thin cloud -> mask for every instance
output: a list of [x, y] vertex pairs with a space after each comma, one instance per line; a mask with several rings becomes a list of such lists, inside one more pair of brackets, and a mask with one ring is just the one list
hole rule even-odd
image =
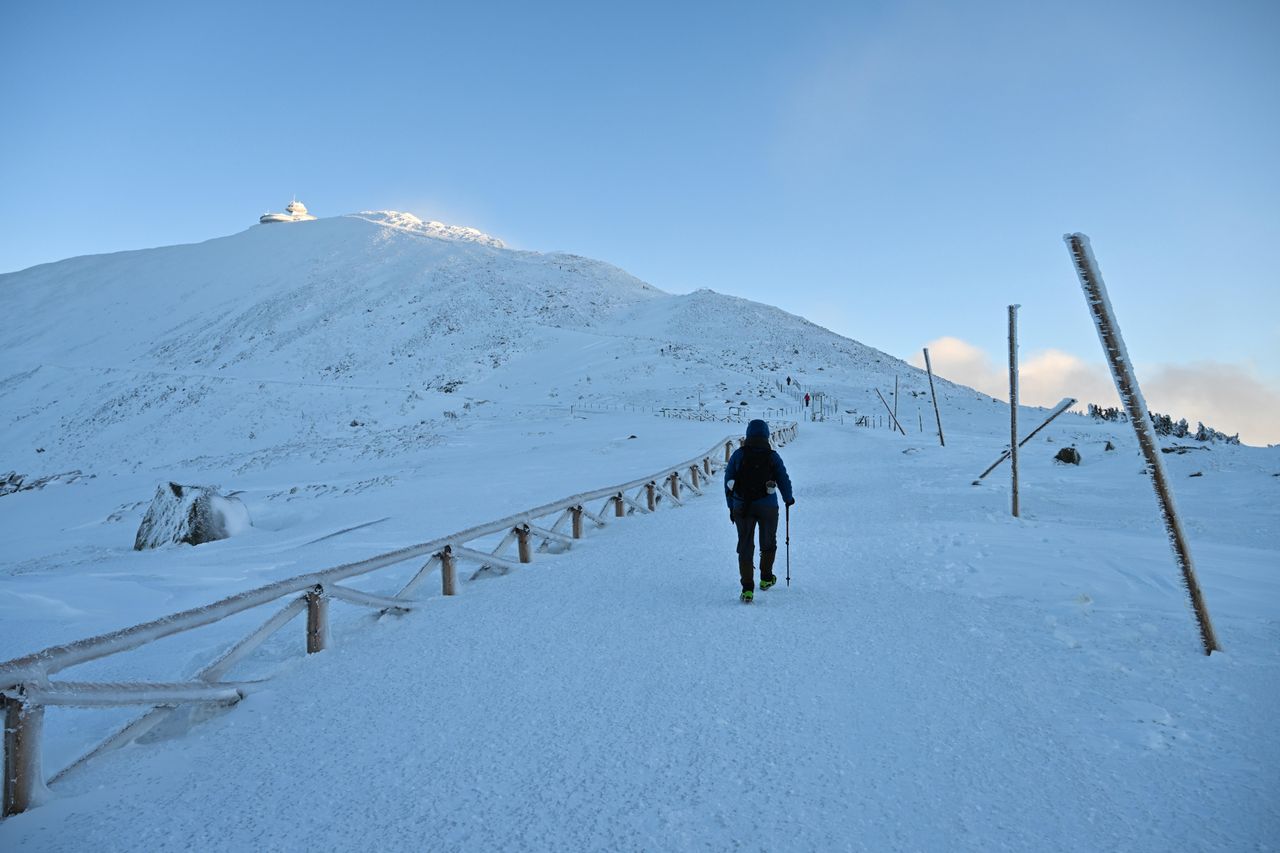
[[1280, 389], [1269, 385], [1250, 367], [1234, 364], [1205, 361], [1182, 365], [1165, 365], [1158, 367], [1144, 387], [1149, 407], [1179, 417], [1185, 417], [1194, 425], [1197, 420], [1229, 434], [1238, 432], [1243, 443], [1259, 445], [1280, 442]]
[[[1238, 432], [1243, 443], [1258, 445], [1280, 442], [1280, 388], [1266, 381], [1251, 366], [1207, 361], [1180, 365], [1158, 365], [1139, 376], [1150, 409], [1188, 420], [1194, 426], [1197, 421], [1231, 435]], [[1019, 364], [1019, 398], [1024, 405], [1051, 406], [1067, 395], [1078, 399], [1081, 404], [1119, 405], [1109, 370], [1101, 363], [1091, 363], [1058, 349], [1032, 353]], [[998, 362], [991, 354], [957, 337], [942, 337], [927, 344], [936, 374], [1003, 400], [1008, 400], [1008, 370], [1006, 362]], [[923, 357], [914, 355], [910, 363], [923, 368]]]

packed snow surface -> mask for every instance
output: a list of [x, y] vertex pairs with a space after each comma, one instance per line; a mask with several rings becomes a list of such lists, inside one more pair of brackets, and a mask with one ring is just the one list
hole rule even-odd
[[[840, 401], [782, 450], [799, 499], [790, 516], [790, 581], [739, 605], [733, 533], [718, 485], [681, 507], [614, 520], [562, 553], [541, 552], [522, 570], [463, 582], [458, 597], [441, 597], [438, 576], [420, 590], [421, 609], [384, 619], [335, 601], [331, 649], [304, 657], [298, 620], [226, 677], [272, 681], [224, 714], [180, 713], [145, 739], [66, 776], [39, 808], [0, 823], [0, 848], [18, 850], [350, 849], [443, 849], [1270, 850], [1280, 836], [1280, 743], [1273, 722], [1280, 691], [1280, 452], [1273, 448], [1168, 445], [1167, 464], [1223, 652], [1205, 658], [1130, 426], [1063, 415], [1021, 451], [1021, 519], [1009, 516], [1008, 464], [971, 486], [1008, 440], [1008, 407], [952, 383], [938, 383], [947, 447], [933, 437], [927, 379], [900, 361], [774, 309], [704, 291], [672, 297], [602, 263], [411, 233], [349, 216], [166, 249], [77, 259], [0, 277], [0, 310], [5, 311], [2, 468], [46, 485], [0, 497], [0, 659], [140, 622], [289, 576], [379, 554], [573, 494], [648, 475], [743, 429], [739, 417], [804, 418], [803, 390]], [[157, 482], [214, 482], [241, 498], [255, 525], [231, 540], [132, 552], [133, 533]], [[273, 606], [58, 675], [84, 681], [182, 681], [261, 623]], [[137, 711], [46, 711], [45, 770], [54, 773]], [[353, 587], [391, 595], [419, 564], [363, 577]], [[907, 436], [883, 428], [878, 387], [897, 408]], [[1064, 445], [1081, 450], [1080, 467], [1051, 461]], [[1046, 413], [1026, 408], [1019, 419], [1031, 429]]]

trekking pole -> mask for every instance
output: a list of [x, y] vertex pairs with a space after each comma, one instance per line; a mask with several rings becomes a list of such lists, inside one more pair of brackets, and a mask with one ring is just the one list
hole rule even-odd
[[790, 578], [790, 561], [789, 538], [789, 515], [790, 505], [786, 505], [785, 509], [786, 527], [785, 539], [786, 549], [786, 584], [789, 588]]

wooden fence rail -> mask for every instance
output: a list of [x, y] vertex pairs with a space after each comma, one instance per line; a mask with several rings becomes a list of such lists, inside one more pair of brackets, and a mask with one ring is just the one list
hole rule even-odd
[[[706, 452], [648, 477], [572, 496], [449, 535], [355, 562], [296, 576], [128, 628], [56, 646], [0, 663], [0, 707], [4, 718], [3, 817], [31, 809], [47, 787], [95, 757], [136, 740], [187, 702], [234, 704], [255, 687], [256, 682], [223, 682], [221, 678], [300, 614], [307, 612], [306, 640], [308, 653], [322, 651], [329, 643], [329, 601], [377, 609], [380, 615], [411, 610], [420, 605], [412, 596], [435, 569], [440, 567], [443, 596], [457, 594], [456, 567], [458, 559], [480, 564], [476, 573], [514, 571], [533, 560], [534, 540], [541, 540], [540, 550], [554, 542], [566, 548], [583, 535], [583, 519], [604, 528], [612, 505], [616, 516], [654, 512], [663, 501], [679, 507], [689, 496], [682, 497], [681, 485], [695, 495], [704, 494], [704, 479], [723, 467], [718, 455], [723, 447], [725, 460], [742, 439], [734, 435], [716, 442]], [[194, 630], [252, 609], [284, 600], [284, 607], [202, 669], [190, 683], [93, 683], [49, 680], [53, 674], [84, 663], [127, 652], [169, 636]], [[46, 705], [87, 707], [154, 706], [47, 780], [41, 768], [40, 743]], [[394, 597], [364, 592], [338, 582], [425, 557], [425, 561], [413, 577]], [[795, 439], [797, 423], [772, 426], [773, 441], [780, 446]], [[466, 544], [497, 534], [506, 534], [490, 553]], [[519, 563], [502, 556], [514, 541]], [[585, 505], [602, 500], [599, 511], [592, 513]]]

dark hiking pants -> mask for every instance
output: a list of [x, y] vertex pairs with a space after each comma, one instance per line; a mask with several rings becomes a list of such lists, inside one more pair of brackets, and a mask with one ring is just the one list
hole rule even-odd
[[779, 507], [767, 504], [745, 504], [734, 513], [738, 536], [737, 552], [740, 556], [751, 557], [755, 550], [755, 536], [757, 525], [759, 529], [759, 545], [762, 552], [775, 551], [777, 546], [776, 537], [779, 515]]
[[735, 520], [738, 536], [737, 551], [744, 589], [754, 587], [752, 575], [752, 560], [755, 549], [756, 530], [758, 525], [759, 533], [759, 546], [762, 553], [775, 552], [777, 547], [776, 536], [779, 517], [779, 508], [773, 505], [746, 504], [735, 512]]

